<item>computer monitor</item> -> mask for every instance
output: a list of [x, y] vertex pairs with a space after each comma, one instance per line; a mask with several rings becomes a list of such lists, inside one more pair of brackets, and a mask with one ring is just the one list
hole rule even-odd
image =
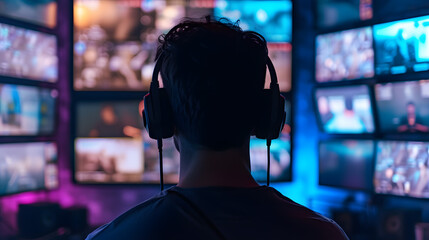
[[0, 23], [0, 76], [20, 78], [49, 82], [56, 82], [58, 78], [57, 38], [53, 35], [14, 26], [3, 23]]
[[411, 81], [376, 84], [375, 89], [376, 102], [379, 122], [380, 131], [387, 133], [393, 133], [397, 132], [402, 133], [425, 133], [429, 132], [429, 80], [422, 80], [418, 81]]
[[322, 28], [334, 27], [339, 26], [351, 24], [366, 20], [372, 19], [373, 15], [373, 6], [372, 0], [352, 0], [348, 1], [338, 0], [317, 0], [316, 3], [317, 9], [316, 18], [317, 22], [316, 23], [317, 27]]
[[325, 34], [319, 35], [316, 38], [316, 81], [320, 83], [326, 82], [361, 79], [364, 78], [370, 78], [374, 76], [374, 52], [372, 44], [372, 34], [371, 27], [363, 27], [365, 28], [360, 28]]
[[368, 191], [372, 191], [372, 174], [374, 154], [374, 140], [337, 140], [331, 140], [321, 141], [319, 144], [319, 185], [328, 186], [351, 189]]
[[58, 91], [55, 89], [41, 88], [37, 87], [6, 84], [0, 84], [0, 136], [36, 136], [51, 135], [54, 133], [56, 126], [56, 99], [58, 95]]
[[406, 196], [418, 198], [429, 198], [429, 142], [423, 142], [389, 141], [379, 141], [377, 145], [376, 161], [375, 165], [374, 186], [375, 192], [381, 194], [386, 194], [400, 196]]
[[57, 9], [57, 0], [34, 0], [30, 1], [26, 0], [2, 0], [0, 3], [0, 16], [4, 16], [13, 18], [48, 27], [53, 29], [56, 25]]
[[4, 143], [0, 144], [0, 196], [30, 191], [46, 189], [48, 190], [58, 188], [57, 148], [54, 142], [29, 142], [27, 143]]
[[98, 1], [95, 5], [93, 1], [75, 0], [74, 5], [74, 90], [126, 91], [133, 91], [149, 90], [159, 36], [169, 30], [185, 16], [185, 8], [184, 1], [165, 1], [161, 0], [151, 1]]
[[315, 100], [316, 112], [321, 129], [327, 133], [344, 134], [354, 134], [373, 133], [375, 129], [373, 115], [371, 100], [368, 86], [364, 85], [357, 85], [355, 86], [343, 86], [333, 87], [317, 88], [315, 91]]
[[[146, 130], [143, 130], [141, 114], [142, 104], [137, 101], [82, 102], [77, 103], [77, 120], [76, 118], [77, 132], [75, 142], [75, 180], [79, 183], [104, 184], [154, 184], [159, 183], [159, 160], [157, 144], [156, 140], [150, 139]], [[179, 154], [175, 148], [172, 138], [163, 140], [164, 183], [173, 184], [178, 182], [179, 166]]]
[[375, 51], [376, 55], [375, 68], [376, 74], [401, 74], [413, 72], [429, 71], [429, 43], [427, 40], [429, 28], [429, 16], [424, 16], [422, 17], [413, 18], [380, 24], [374, 26]]
[[259, 0], [245, 0], [241, 1], [231, 0], [215, 0], [214, 15], [218, 17], [225, 17], [233, 21], [240, 20], [240, 27], [244, 30], [256, 31], [264, 36], [268, 42], [291, 42], [292, 38], [292, 1], [287, 0], [283, 1], [271, 0], [267, 1]]

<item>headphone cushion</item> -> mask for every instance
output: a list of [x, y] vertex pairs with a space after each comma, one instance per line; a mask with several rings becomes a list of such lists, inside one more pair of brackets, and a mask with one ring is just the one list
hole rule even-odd
[[254, 132], [256, 137], [262, 139], [274, 139], [278, 138], [284, 126], [286, 117], [285, 106], [285, 99], [282, 95], [278, 94], [278, 97], [274, 97], [274, 101], [279, 101], [274, 103], [272, 94], [276, 94], [270, 89], [264, 89], [261, 100], [261, 103], [257, 112], [258, 116], [258, 120]]
[[171, 138], [174, 134], [174, 126], [173, 113], [171, 105], [165, 89], [161, 88], [162, 89], [157, 89], [157, 92], [148, 93], [144, 98], [144, 104], [143, 119], [144, 125], [148, 132], [150, 138], [155, 139]]

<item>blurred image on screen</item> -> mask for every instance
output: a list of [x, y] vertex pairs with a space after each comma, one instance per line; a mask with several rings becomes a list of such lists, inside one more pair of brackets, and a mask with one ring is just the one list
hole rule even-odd
[[365, 28], [352, 29], [339, 32], [318, 35], [316, 39], [316, 82], [324, 82], [359, 79], [364, 78], [370, 78], [374, 76], [374, 53], [372, 43], [372, 32], [370, 27], [363, 27]]
[[0, 84], [0, 136], [37, 135], [48, 135], [53, 133], [55, 129], [56, 103], [56, 99], [58, 94], [58, 90], [7, 84]]
[[57, 0], [30, 0], [32, 1], [24, 0], [0, 0], [0, 15], [2, 15], [22, 20], [52, 28], [56, 26], [57, 6]]
[[0, 23], [0, 75], [35, 80], [50, 82], [56, 82], [58, 78], [58, 67], [57, 44], [56, 36], [48, 34], [13, 26], [8, 24]]
[[44, 189], [53, 189], [58, 187], [57, 151], [56, 144], [54, 143], [38, 142], [26, 143], [0, 144], [0, 195], [4, 195], [28, 191]]
[[240, 20], [240, 27], [244, 30], [256, 31], [264, 36], [268, 42], [291, 42], [292, 28], [292, 1], [282, 1], [272, 0], [268, 1], [256, 0], [247, 0], [243, 1], [229, 0], [216, 0], [215, 3], [214, 15], [217, 17], [225, 17], [233, 21]]
[[425, 142], [384, 141], [380, 141], [377, 145], [377, 150], [375, 170], [374, 181], [375, 192], [382, 194], [389, 194], [401, 196], [409, 196], [419, 198], [429, 198], [429, 143]]
[[374, 132], [374, 123], [371, 104], [368, 87], [363, 85], [357, 86], [334, 87], [328, 88], [320, 88], [316, 90], [316, 105], [320, 123], [324, 131], [328, 133], [347, 134], [351, 134], [370, 133]]
[[429, 41], [427, 41], [429, 30], [429, 16], [415, 18], [380, 24], [374, 26], [374, 33], [376, 57], [376, 74], [401, 74], [409, 72], [414, 72], [429, 71]]
[[338, 26], [357, 22], [370, 19], [373, 17], [373, 13], [372, 0], [352, 0], [348, 1], [338, 0], [317, 0], [317, 26], [321, 28]]
[[149, 1], [97, 1], [75, 0], [74, 5], [74, 90], [148, 90], [150, 83], [154, 65], [158, 36], [172, 28], [185, 16], [185, 8], [184, 1], [167, 1], [163, 0]]
[[[287, 92], [291, 90], [291, 81], [292, 75], [291, 77], [292, 59], [292, 45], [288, 43], [283, 43], [279, 44], [269, 43], [268, 46], [269, 56], [272, 61], [276, 71], [277, 78], [279, 83], [280, 91], [283, 92]], [[265, 88], [269, 88], [270, 82], [271, 82], [269, 73], [267, 70], [267, 77], [265, 81]]]
[[378, 84], [375, 87], [377, 108], [380, 128], [382, 132], [405, 132], [409, 133], [424, 132], [429, 132], [429, 80], [421, 80], [419, 81], [397, 82], [396, 83]]
[[321, 185], [338, 187], [370, 191], [372, 188], [372, 174], [374, 150], [374, 142], [371, 140], [329, 140], [320, 142], [319, 147], [319, 184]]

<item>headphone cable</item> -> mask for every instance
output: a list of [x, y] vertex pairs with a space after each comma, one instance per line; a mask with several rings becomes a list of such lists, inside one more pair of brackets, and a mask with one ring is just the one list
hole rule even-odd
[[162, 192], [164, 189], [163, 171], [163, 160], [162, 149], [163, 145], [162, 143], [162, 139], [158, 139], [157, 142], [159, 154], [159, 161], [160, 177], [160, 188]]
[[269, 186], [270, 182], [270, 153], [271, 139], [267, 139], [266, 146], [267, 144], [267, 184], [265, 185]]

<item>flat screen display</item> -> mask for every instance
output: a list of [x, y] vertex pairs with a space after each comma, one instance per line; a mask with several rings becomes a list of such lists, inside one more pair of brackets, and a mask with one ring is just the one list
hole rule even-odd
[[[159, 163], [157, 143], [156, 140], [150, 139], [146, 130], [142, 130], [142, 119], [140, 113], [141, 103], [139, 107], [139, 101], [120, 101], [116, 102], [82, 102], [77, 104], [77, 137], [75, 141], [75, 178], [78, 183], [98, 183], [102, 184], [117, 183], [159, 183]], [[179, 171], [179, 154], [176, 150], [172, 138], [163, 140], [163, 157], [164, 183], [177, 183]]]
[[380, 129], [383, 132], [416, 133], [424, 133], [429, 132], [429, 80], [421, 80], [419, 81], [395, 82], [396, 83], [377, 84], [375, 87], [377, 109]]
[[374, 133], [374, 123], [372, 107], [368, 87], [364, 85], [359, 85], [357, 86], [331, 87], [329, 88], [320, 88], [315, 90], [316, 104], [317, 112], [320, 124], [323, 130], [328, 133], [345, 134], [349, 134]]
[[24, 136], [47, 135], [53, 134], [56, 126], [56, 99], [58, 95], [58, 91], [54, 89], [50, 89], [26, 86], [7, 84], [0, 84], [0, 136]]
[[75, 0], [74, 5], [74, 90], [132, 90], [139, 91], [149, 89], [152, 74], [159, 35], [169, 30], [185, 16], [185, 8], [184, 1], [165, 1], [161, 0], [151, 1], [95, 1]]
[[361, 28], [348, 30], [320, 35], [316, 36], [316, 82], [325, 82], [360, 79], [365, 78], [370, 78], [374, 76], [374, 53], [372, 41], [372, 32], [370, 27]]
[[0, 75], [48, 82], [56, 82], [58, 78], [57, 38], [53, 35], [26, 29], [2, 23], [0, 23]]
[[31, 143], [16, 143], [0, 144], [0, 195], [6, 195], [23, 192], [45, 189], [54, 189], [58, 187], [57, 149], [56, 144], [51, 142], [35, 142]]
[[316, 23], [319, 28], [323, 28], [339, 26], [347, 24], [355, 23], [364, 20], [368, 20], [373, 17], [373, 13], [372, 0], [351, 0], [347, 1], [339, 0], [317, 0], [317, 23]]
[[0, 15], [2, 15], [22, 20], [52, 28], [56, 26], [57, 10], [57, 0], [3, 0], [0, 3]]
[[418, 198], [429, 198], [429, 143], [425, 142], [386, 141], [380, 141], [377, 145], [377, 149], [374, 180], [374, 184], [375, 192], [381, 194], [388, 194], [400, 196], [408, 196]]
[[[288, 43], [283, 43], [279, 44], [269, 43], [268, 46], [268, 54], [275, 68], [277, 77], [279, 83], [280, 91], [283, 92], [289, 92], [291, 89], [291, 82], [292, 74], [291, 76], [292, 62], [292, 45]], [[270, 80], [269, 72], [267, 70], [267, 77], [265, 81], [265, 88], [269, 88]]]
[[240, 20], [239, 26], [244, 30], [256, 31], [264, 36], [268, 42], [291, 42], [292, 38], [292, 2], [290, 1], [271, 0], [267, 1], [257, 0], [246, 0], [242, 1], [230, 0], [216, 0], [215, 3], [214, 15], [217, 17], [225, 17], [233, 21]]
[[336, 187], [369, 191], [372, 191], [372, 175], [374, 152], [374, 142], [371, 140], [330, 140], [320, 142], [319, 147], [319, 185], [331, 186]]
[[401, 74], [413, 72], [429, 71], [429, 41], [427, 41], [429, 30], [429, 16], [421, 17], [408, 19], [380, 24], [374, 26], [374, 33], [376, 57], [376, 67], [375, 65], [376, 74]]

